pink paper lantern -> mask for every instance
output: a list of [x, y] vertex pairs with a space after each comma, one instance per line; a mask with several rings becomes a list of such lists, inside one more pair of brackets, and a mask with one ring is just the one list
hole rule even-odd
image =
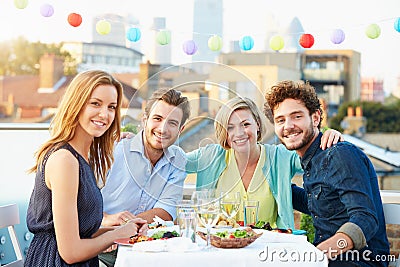
[[196, 53], [198, 49], [198, 47], [196, 43], [192, 40], [188, 40], [183, 43], [183, 51], [188, 55], [192, 55]]
[[343, 30], [339, 29], [335, 29], [331, 34], [331, 38], [330, 38], [332, 43], [334, 44], [338, 44], [342, 43], [345, 39], [345, 34]]
[[46, 3], [44, 4], [40, 7], [40, 12], [43, 17], [51, 17], [54, 13], [54, 9], [52, 5]]
[[302, 34], [299, 40], [299, 44], [304, 48], [310, 48], [312, 47], [314, 43], [314, 39], [313, 35], [309, 34]]

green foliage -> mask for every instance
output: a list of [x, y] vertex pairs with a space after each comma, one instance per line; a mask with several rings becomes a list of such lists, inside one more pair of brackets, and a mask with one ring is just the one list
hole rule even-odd
[[307, 231], [307, 237], [308, 241], [312, 243], [314, 241], [315, 233], [315, 229], [313, 225], [312, 217], [309, 215], [305, 214], [301, 214], [300, 229]]
[[40, 66], [39, 63], [41, 57], [45, 54], [54, 54], [61, 57], [66, 62], [64, 72], [67, 75], [76, 73], [76, 65], [75, 61], [67, 51], [61, 51], [62, 43], [58, 44], [47, 44], [39, 42], [30, 42], [23, 37], [19, 37], [13, 40], [0, 42], [0, 75], [23, 75], [30, 74], [35, 75], [39, 73]]
[[388, 104], [384, 104], [376, 102], [364, 102], [356, 101], [344, 103], [339, 107], [337, 115], [330, 120], [330, 127], [339, 131], [343, 131], [343, 129], [340, 125], [341, 122], [347, 114], [347, 108], [350, 106], [355, 109], [357, 106], [361, 106], [363, 111], [363, 115], [367, 120], [367, 132], [371, 133], [374, 132], [400, 132], [400, 100], [391, 100]]
[[121, 128], [122, 132], [131, 132], [135, 134], [137, 134], [139, 130], [138, 128], [139, 128], [138, 126], [131, 123], [126, 124], [123, 128], [122, 126], [122, 130]]

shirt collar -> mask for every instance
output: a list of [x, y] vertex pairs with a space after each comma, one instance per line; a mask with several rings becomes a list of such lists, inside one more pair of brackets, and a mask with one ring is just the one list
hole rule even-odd
[[322, 134], [321, 131], [309, 147], [305, 153], [303, 157], [301, 157], [301, 163], [303, 170], [305, 170], [307, 166], [317, 151], [320, 147], [320, 146]]
[[[142, 130], [136, 134], [133, 138], [130, 145], [130, 151], [139, 153], [143, 156], [142, 157], [146, 158], [144, 151], [144, 147], [143, 138], [144, 131]], [[171, 150], [171, 147], [168, 147], [168, 148], [164, 150], [164, 153], [160, 160], [164, 157], [168, 158], [166, 159], [170, 159], [174, 156]]]

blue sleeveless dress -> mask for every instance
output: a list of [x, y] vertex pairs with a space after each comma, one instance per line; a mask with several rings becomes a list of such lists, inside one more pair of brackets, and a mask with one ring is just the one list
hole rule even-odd
[[[51, 192], [45, 184], [44, 169], [48, 156], [52, 153], [49, 153], [45, 159], [40, 169], [36, 175], [34, 187], [30, 200], [27, 212], [27, 225], [29, 230], [34, 236], [28, 250], [24, 266], [31, 267], [61, 267], [65, 266], [94, 267], [99, 267], [98, 257], [93, 258], [84, 262], [73, 264], [67, 264], [61, 257], [58, 251], [56, 240], [53, 218], [52, 207], [52, 197]], [[98, 188], [94, 174], [90, 166], [82, 156], [80, 155], [68, 143], [59, 148], [68, 150], [76, 157], [79, 162], [79, 186], [77, 200], [80, 238], [90, 238], [100, 227], [103, 215], [103, 204], [100, 189]]]

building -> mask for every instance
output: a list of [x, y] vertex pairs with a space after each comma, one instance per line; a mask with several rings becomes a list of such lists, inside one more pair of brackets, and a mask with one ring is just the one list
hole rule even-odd
[[113, 73], [131, 73], [138, 72], [140, 63], [142, 62], [143, 54], [133, 49], [109, 43], [96, 43], [74, 42], [65, 42], [61, 50], [68, 51], [75, 60], [78, 65], [78, 71], [82, 71], [92, 69], [101, 69]]
[[[197, 45], [198, 49], [197, 53], [192, 56], [192, 61], [195, 62], [205, 61], [210, 62], [215, 62], [218, 55], [219, 55], [219, 51], [215, 52], [209, 49], [208, 44], [208, 39], [214, 35], [218, 35], [222, 37], [223, 29], [223, 0], [194, 0], [193, 19], [193, 39]], [[196, 66], [200, 68], [200, 65]]]
[[361, 101], [370, 101], [384, 103], [385, 98], [384, 91], [383, 80], [378, 80], [374, 78], [362, 78], [361, 83]]
[[[65, 76], [63, 72], [63, 61], [56, 56], [47, 54], [42, 57], [40, 61], [40, 75], [34, 75], [4, 76], [0, 85], [2, 94], [0, 98], [5, 105], [7, 113], [2, 115], [1, 122], [48, 122], [56, 111], [60, 100], [73, 77], [74, 76]], [[129, 121], [139, 120], [138, 116], [141, 111], [143, 101], [137, 93], [137, 89], [133, 88], [132, 85], [136, 75], [113, 74], [122, 83], [124, 92], [122, 114], [130, 115]]]

